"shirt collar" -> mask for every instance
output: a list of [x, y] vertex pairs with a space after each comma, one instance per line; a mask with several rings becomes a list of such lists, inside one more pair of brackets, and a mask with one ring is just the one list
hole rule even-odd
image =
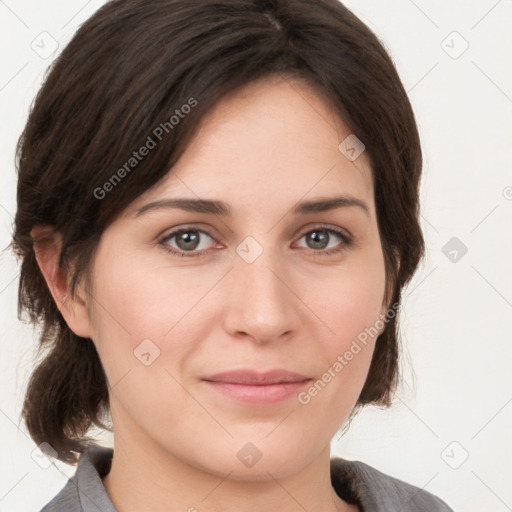
[[79, 498], [81, 506], [83, 512], [117, 512], [105, 488], [101, 479], [109, 473], [111, 466], [113, 453], [113, 449], [104, 447], [97, 445], [90, 446], [81, 454], [76, 473], [76, 480]]

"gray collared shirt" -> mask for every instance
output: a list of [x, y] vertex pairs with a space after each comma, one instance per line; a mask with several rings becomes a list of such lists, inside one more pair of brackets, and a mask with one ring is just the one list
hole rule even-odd
[[[348, 461], [337, 457], [331, 459], [331, 482], [338, 495], [349, 503], [357, 503], [361, 512], [454, 512], [449, 506], [439, 498], [424, 490], [382, 473], [368, 465], [357, 461]], [[92, 445], [81, 455], [75, 474], [62, 489], [40, 512], [118, 512], [112, 502], [103, 485], [102, 480], [110, 471], [113, 454], [113, 449]]]

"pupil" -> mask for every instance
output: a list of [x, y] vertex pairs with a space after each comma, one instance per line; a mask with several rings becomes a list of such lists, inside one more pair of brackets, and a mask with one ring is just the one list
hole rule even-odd
[[327, 235], [325, 231], [313, 231], [311, 234], [311, 239], [313, 240], [313, 244], [320, 244], [320, 247], [314, 247], [317, 248], [323, 248], [327, 239]]
[[[182, 232], [178, 238], [178, 242], [184, 242], [185, 246], [180, 248], [187, 249], [194, 249], [197, 244], [198, 238], [197, 234], [190, 235], [191, 232]], [[190, 245], [191, 243], [192, 247]]]

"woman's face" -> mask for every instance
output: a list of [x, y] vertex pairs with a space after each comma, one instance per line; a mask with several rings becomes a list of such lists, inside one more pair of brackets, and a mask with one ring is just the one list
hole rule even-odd
[[[102, 235], [94, 263], [90, 329], [110, 385], [110, 401], [116, 441], [165, 453], [208, 472], [241, 480], [286, 476], [318, 458], [354, 407], [367, 375], [376, 337], [361, 342], [361, 333], [375, 326], [386, 311], [384, 262], [377, 224], [370, 167], [364, 153], [352, 162], [337, 147], [350, 133], [312, 90], [300, 81], [256, 81], [218, 104], [203, 123], [197, 136], [162, 184], [141, 196]], [[232, 377], [221, 377], [213, 384], [215, 374], [238, 370], [262, 373], [276, 369], [296, 373], [309, 381], [277, 385], [241, 385]], [[169, 202], [176, 199], [222, 201], [232, 215], [174, 207]], [[368, 209], [354, 204], [333, 208], [298, 208], [301, 204], [341, 197], [355, 198]], [[348, 243], [332, 229], [353, 240]], [[173, 232], [186, 229], [181, 236]]]

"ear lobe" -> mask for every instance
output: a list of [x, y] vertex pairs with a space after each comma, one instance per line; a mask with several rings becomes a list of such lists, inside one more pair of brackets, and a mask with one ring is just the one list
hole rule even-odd
[[54, 300], [59, 310], [70, 328], [77, 336], [91, 338], [91, 326], [85, 300], [75, 292], [75, 297], [71, 297], [71, 275], [68, 270], [59, 266], [59, 261], [62, 248], [62, 238], [60, 233], [56, 231], [50, 226], [37, 225], [31, 230], [31, 234], [36, 260]]

